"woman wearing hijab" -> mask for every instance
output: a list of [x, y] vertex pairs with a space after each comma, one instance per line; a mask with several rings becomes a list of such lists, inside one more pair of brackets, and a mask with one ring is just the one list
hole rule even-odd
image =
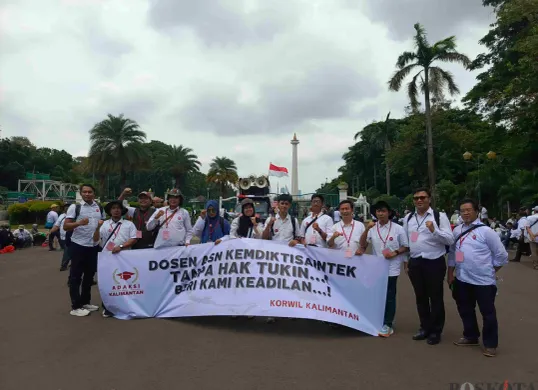
[[263, 225], [260, 220], [260, 219], [255, 216], [254, 202], [250, 199], [246, 198], [241, 203], [242, 213], [239, 217], [235, 218], [232, 222], [230, 236], [232, 238], [250, 238], [261, 239], [263, 232]]
[[193, 228], [193, 235], [199, 237], [201, 243], [214, 242], [216, 246], [223, 240], [227, 238], [230, 234], [230, 225], [227, 220], [219, 215], [218, 201], [210, 200], [206, 203], [204, 211], [202, 210]]

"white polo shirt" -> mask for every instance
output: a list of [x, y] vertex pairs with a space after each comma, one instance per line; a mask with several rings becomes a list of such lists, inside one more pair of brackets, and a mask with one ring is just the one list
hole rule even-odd
[[[315, 218], [311, 212], [302, 222], [299, 234], [298, 233], [299, 237], [304, 237], [306, 245], [311, 245], [313, 244], [319, 247], [327, 247], [326, 241], [322, 238], [320, 234], [313, 229], [312, 222]], [[318, 218], [315, 221], [319, 226], [321, 230], [327, 234], [334, 224], [334, 223], [331, 217], [323, 213], [320, 213]]]
[[[367, 240], [372, 246], [373, 254], [377, 256], [384, 257], [383, 252], [384, 249], [388, 249], [392, 252], [402, 247], [409, 247], [407, 235], [403, 227], [390, 221], [384, 225], [380, 225], [378, 221], [375, 226], [368, 231]], [[401, 265], [402, 261], [407, 261], [407, 254], [401, 254], [389, 260], [389, 276], [396, 276], [400, 275]]]
[[[156, 228], [157, 224], [161, 225], [153, 248], [176, 246], [190, 244], [193, 234], [193, 229], [188, 211], [179, 207], [173, 210], [172, 210], [168, 206], [157, 209], [155, 212], [149, 219], [146, 225], [148, 232]], [[157, 220], [156, 216], [161, 209], [165, 213]], [[168, 219], [166, 223], [164, 221]]]
[[351, 224], [345, 226], [343, 221], [335, 223], [327, 232], [327, 242], [328, 242], [336, 230], [337, 231], [344, 235], [340, 236], [334, 240], [335, 248], [342, 251], [346, 251], [349, 246], [354, 256], [360, 245], [360, 238], [365, 230], [364, 224], [360, 221], [352, 220]]
[[[102, 250], [103, 252], [107, 251], [111, 251], [111, 249], [108, 249], [108, 245], [112, 243], [116, 246], [122, 245], [131, 239], [136, 239], [137, 230], [134, 224], [130, 220], [121, 219], [117, 222], [114, 222], [111, 218], [103, 223], [100, 229], [100, 245], [103, 249]], [[110, 235], [110, 239], [105, 243], [105, 242], [109, 237]]]
[[[427, 211], [424, 216], [419, 216], [416, 210], [409, 220], [409, 214], [404, 219], [404, 223], [403, 227], [409, 239], [410, 255], [411, 258], [417, 258], [421, 257], [425, 259], [435, 260], [446, 254], [446, 246], [452, 245], [454, 241], [453, 235], [449, 220], [445, 213], [440, 212], [439, 218], [440, 226], [436, 224], [433, 209], [430, 207]], [[425, 226], [429, 220], [434, 224], [435, 228], [433, 233]]]
[[64, 213], [60, 215], [54, 225], [58, 227], [59, 229], [60, 235], [60, 239], [65, 241], [66, 236], [66, 232], [63, 228], [67, 213]]
[[[300, 226], [296, 218], [292, 217], [288, 214], [283, 220], [279, 213], [275, 217], [275, 221], [273, 225], [271, 240], [284, 243], [288, 243], [295, 238], [293, 235], [293, 224], [295, 224], [295, 232], [296, 236], [299, 236]], [[270, 218], [268, 218], [263, 229], [266, 229], [270, 222]]]
[[66, 214], [66, 218], [73, 220], [74, 223], [85, 218], [89, 218], [89, 223], [83, 226], [79, 226], [74, 229], [71, 239], [71, 241], [79, 245], [87, 247], [93, 247], [98, 245], [98, 243], [93, 241], [93, 235], [98, 225], [98, 221], [105, 218], [104, 212], [101, 213], [99, 206], [95, 201], [91, 204], [81, 201], [80, 204], [80, 212], [75, 221], [76, 205], [74, 204], [70, 206]]

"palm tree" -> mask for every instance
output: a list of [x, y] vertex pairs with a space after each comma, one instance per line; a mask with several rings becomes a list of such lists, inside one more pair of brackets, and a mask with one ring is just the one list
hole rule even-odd
[[[390, 195], [390, 165], [388, 159], [388, 154], [391, 148], [391, 139], [394, 139], [395, 135], [394, 127], [390, 124], [390, 112], [389, 112], [384, 123], [382, 124], [378, 122], [368, 126], [355, 134], [354, 138], [355, 142], [360, 137], [366, 138], [366, 141], [375, 149], [384, 150], [384, 155], [387, 195]], [[366, 133], [365, 130], [374, 130]], [[374, 165], [374, 171], [375, 169], [375, 163]]]
[[163, 149], [161, 153], [156, 159], [156, 166], [159, 171], [169, 173], [174, 179], [176, 188], [180, 188], [184, 183], [186, 175], [192, 172], [198, 172], [201, 164], [196, 155], [192, 153], [194, 151], [187, 147], [171, 145], [166, 145]]
[[416, 32], [414, 39], [416, 52], [403, 52], [399, 57], [396, 64], [398, 69], [388, 82], [390, 91], [399, 91], [405, 78], [409, 75], [414, 68], [420, 68], [419, 72], [415, 74], [408, 85], [407, 90], [412, 109], [417, 112], [419, 106], [417, 81], [420, 76], [420, 89], [424, 93], [427, 139], [427, 152], [429, 184], [432, 192], [435, 192], [435, 174], [433, 154], [433, 143], [431, 113], [430, 95], [438, 101], [443, 101], [443, 91], [446, 87], [451, 95], [459, 94], [459, 90], [450, 72], [433, 65], [435, 61], [459, 63], [463, 65], [468, 69], [471, 64], [471, 60], [467, 56], [456, 51], [456, 37], [452, 36], [437, 42], [432, 47], [428, 42], [424, 28], [418, 23], [414, 25]]
[[124, 187], [126, 178], [126, 172], [146, 162], [147, 158], [147, 154], [142, 146], [146, 138], [145, 132], [141, 131], [138, 124], [134, 121], [125, 117], [121, 113], [118, 117], [108, 114], [106, 119], [96, 124], [90, 131], [90, 141], [91, 143], [89, 155], [90, 165], [92, 169], [100, 174], [109, 174], [115, 172], [120, 172], [120, 182]]
[[237, 167], [234, 161], [226, 157], [217, 157], [213, 159], [210, 165], [210, 168], [207, 175], [207, 182], [216, 184], [219, 187], [221, 196], [224, 197], [226, 192], [226, 188], [234, 184], [238, 181]]

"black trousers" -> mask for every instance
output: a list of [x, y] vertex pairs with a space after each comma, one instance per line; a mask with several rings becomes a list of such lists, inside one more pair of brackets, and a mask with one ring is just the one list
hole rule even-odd
[[485, 348], [497, 348], [498, 344], [498, 324], [496, 315], [495, 300], [497, 289], [496, 285], [475, 285], [460, 281], [455, 279], [452, 295], [456, 302], [458, 311], [463, 323], [463, 335], [466, 339], [473, 340], [478, 340], [480, 336], [475, 309], [477, 303], [482, 316], [483, 320], [483, 327], [482, 331], [483, 343]]
[[441, 334], [443, 330], [445, 321], [444, 294], [444, 280], [446, 273], [446, 264], [445, 257], [443, 256], [437, 259], [410, 258], [408, 265], [409, 272], [408, 273], [415, 292], [417, 310], [420, 321], [420, 328], [424, 330], [427, 334]]
[[69, 279], [69, 291], [73, 310], [78, 309], [91, 302], [91, 290], [93, 279], [97, 269], [98, 246], [92, 247], [85, 247], [72, 242], [69, 246], [69, 252], [71, 259], [71, 265]]
[[[59, 243], [60, 243], [61, 238], [60, 237], [60, 232], [58, 231], [53, 232], [55, 233], [49, 233], [49, 239], [48, 237], [49, 243], [49, 249], [54, 249], [54, 238], [56, 237]], [[62, 248], [64, 247], [60, 244]]]
[[392, 328], [396, 310], [396, 304], [397, 282], [398, 276], [389, 276], [388, 280], [387, 289], [387, 293], [385, 310], [384, 317], [384, 324]]
[[530, 252], [530, 247], [529, 243], [525, 243], [524, 240], [524, 235], [522, 234], [519, 239], [515, 257], [513, 261], [519, 262], [521, 259], [522, 254], [524, 253], [527, 255], [529, 255], [531, 251]]

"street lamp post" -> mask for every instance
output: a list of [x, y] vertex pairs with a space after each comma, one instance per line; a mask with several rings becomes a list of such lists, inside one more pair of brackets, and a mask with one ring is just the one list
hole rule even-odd
[[[482, 204], [481, 199], [480, 175], [480, 160], [481, 154], [476, 155], [477, 171], [477, 186], [478, 200], [479, 204]], [[473, 159], [473, 155], [470, 151], [466, 151], [463, 155], [464, 160], [469, 161]], [[492, 151], [489, 151], [486, 155], [486, 157], [490, 160], [494, 160], [496, 157], [496, 153]]]

